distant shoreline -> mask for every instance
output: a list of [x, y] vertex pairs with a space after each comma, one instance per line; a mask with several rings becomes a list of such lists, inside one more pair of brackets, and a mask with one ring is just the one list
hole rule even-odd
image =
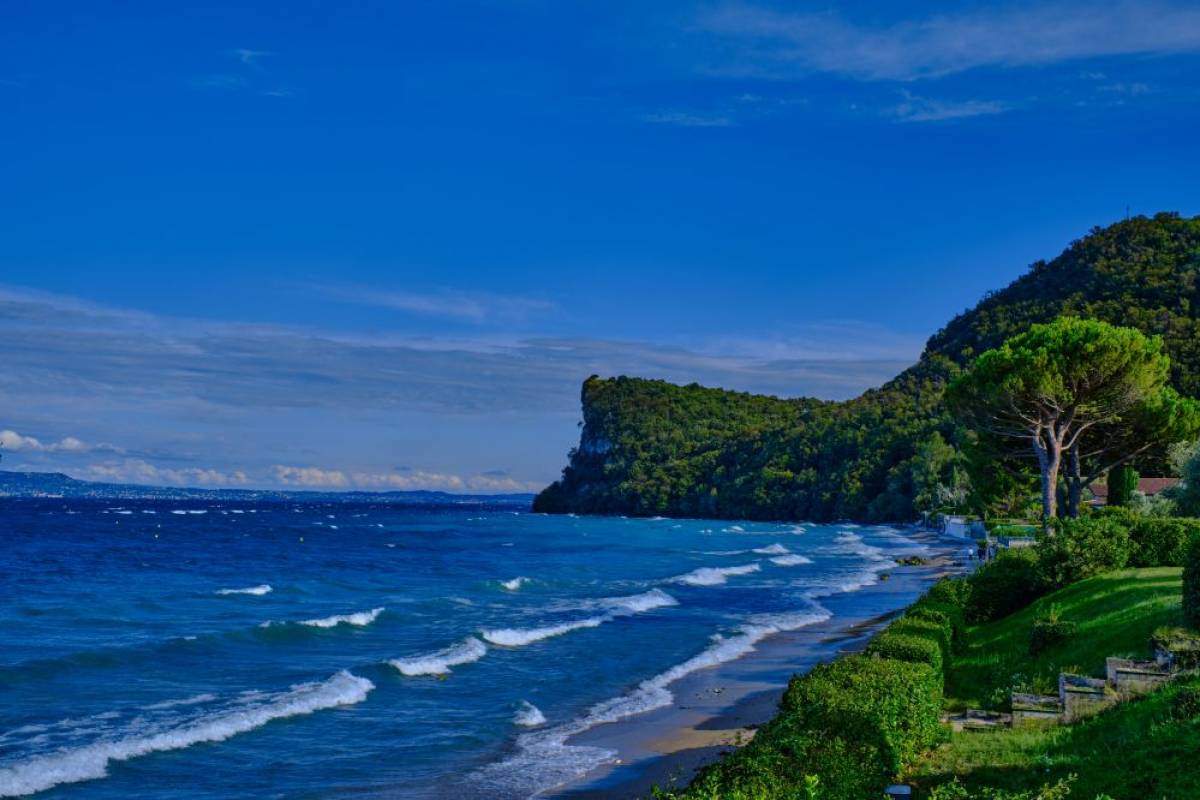
[[682, 788], [701, 769], [752, 738], [756, 728], [773, 718], [789, 677], [843, 654], [863, 649], [870, 637], [910, 604], [896, 595], [916, 599], [936, 578], [963, 571], [953, 557], [962, 549], [962, 542], [947, 542], [928, 532], [904, 531], [905, 535], [930, 547], [930, 561], [927, 565], [890, 569], [890, 578], [855, 591], [823, 598], [820, 602], [835, 613], [832, 618], [801, 629], [771, 636], [742, 658], [691, 674], [670, 686], [676, 701], [669, 707], [594, 728], [570, 739], [570, 743], [602, 746], [619, 752], [619, 763], [603, 765], [577, 781], [545, 791], [537, 796], [565, 800], [632, 800], [649, 797], [652, 786]]

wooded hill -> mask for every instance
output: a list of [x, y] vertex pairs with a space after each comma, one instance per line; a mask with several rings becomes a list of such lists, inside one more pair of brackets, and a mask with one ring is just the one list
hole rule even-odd
[[1064, 315], [1088, 317], [1162, 336], [1172, 363], [1172, 383], [1181, 393], [1200, 397], [1200, 220], [1163, 212], [1152, 218], [1138, 217], [1092, 231], [1050, 262], [1039, 261], [1007, 288], [987, 295], [976, 307], [954, 318], [929, 340], [918, 363], [881, 387], [846, 402], [778, 398], [633, 378], [589, 378], [582, 387], [583, 429], [579, 446], [571, 451], [563, 476], [535, 499], [536, 511], [825, 521], [830, 519], [893, 520], [915, 517], [914, 504], [930, 506], [931, 494], [956, 485], [956, 445], [964, 445], [964, 434], [943, 406], [944, 387], [973, 357], [1033, 325]]

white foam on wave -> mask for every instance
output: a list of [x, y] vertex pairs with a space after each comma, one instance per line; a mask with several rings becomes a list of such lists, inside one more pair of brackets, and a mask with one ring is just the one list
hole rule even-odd
[[597, 627], [620, 617], [641, 613], [659, 608], [678, 605], [678, 600], [658, 588], [636, 595], [599, 598], [575, 602], [565, 607], [576, 610], [604, 611], [604, 614], [555, 624], [530, 628], [508, 628], [483, 630], [481, 634], [485, 640], [493, 644], [508, 647], [520, 647], [577, 630]]
[[433, 653], [405, 659], [392, 659], [388, 663], [406, 676], [441, 675], [448, 674], [452, 667], [474, 662], [486, 655], [487, 647], [482, 641], [472, 636], [460, 643]]
[[732, 525], [723, 529], [723, 532], [745, 532], [745, 528], [739, 525]]
[[504, 794], [529, 796], [585, 775], [597, 766], [615, 759], [616, 751], [600, 747], [566, 744], [570, 738], [599, 725], [614, 722], [669, 705], [675, 699], [668, 686], [689, 674], [737, 659], [753, 651], [758, 643], [769, 636], [789, 630], [794, 630], [828, 619], [833, 615], [815, 602], [809, 610], [791, 614], [759, 615], [748, 618], [737, 633], [728, 636], [714, 635], [711, 645], [693, 657], [643, 682], [630, 692], [595, 705], [579, 718], [555, 727], [523, 734], [517, 738], [518, 752], [512, 757], [479, 770], [472, 776], [478, 781], [502, 790]]
[[703, 567], [670, 579], [673, 582], [693, 586], [712, 586], [725, 584], [730, 576], [744, 575], [757, 572], [761, 569], [760, 565], [756, 562], [749, 564], [727, 567]]
[[514, 716], [514, 723], [520, 726], [527, 727], [536, 727], [546, 724], [546, 719], [543, 713], [534, 705], [526, 701], [522, 701], [521, 706]]
[[535, 628], [510, 628], [485, 630], [480, 633], [486, 641], [493, 644], [509, 647], [521, 647], [535, 642], [565, 634], [575, 630], [598, 627], [611, 619], [610, 617], [592, 617], [579, 620]]
[[145, 710], [163, 710], [178, 707], [188, 706], [212, 702], [217, 699], [216, 695], [205, 693], [181, 699], [164, 701], [145, 706]]
[[774, 564], [780, 566], [795, 566], [809, 564], [813, 563], [811, 559], [805, 556], [797, 554], [789, 554], [769, 559]]
[[324, 618], [305, 620], [298, 623], [307, 626], [321, 628], [332, 628], [341, 624], [346, 624], [354, 626], [365, 626], [373, 623], [385, 609], [381, 606], [370, 610], [343, 615], [335, 615]]
[[244, 595], [261, 596], [272, 592], [273, 588], [268, 584], [263, 584], [252, 587], [229, 589], [221, 589], [216, 592], [217, 595], [227, 596], [228, 595]]
[[786, 547], [778, 543], [775, 543], [768, 546], [753, 549], [753, 553], [768, 555], [782, 555], [790, 552]]
[[501, 586], [507, 591], [518, 591], [524, 584], [529, 583], [531, 579], [525, 576], [519, 576], [510, 580], [504, 581], [501, 582]]
[[104, 778], [111, 762], [128, 760], [152, 753], [182, 749], [199, 743], [218, 742], [260, 727], [274, 720], [313, 713], [317, 711], [361, 703], [375, 686], [368, 680], [341, 671], [324, 681], [297, 685], [286, 691], [269, 696], [265, 702], [247, 705], [235, 705], [213, 713], [178, 722], [173, 726], [128, 730], [119, 735], [92, 743], [30, 758], [0, 769], [0, 797], [13, 797], [34, 794], [62, 784]]

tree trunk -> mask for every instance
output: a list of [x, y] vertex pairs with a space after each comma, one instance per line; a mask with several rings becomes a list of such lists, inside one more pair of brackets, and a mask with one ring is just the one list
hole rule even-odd
[[1083, 477], [1081, 473], [1081, 465], [1078, 448], [1078, 443], [1070, 449], [1069, 466], [1069, 474], [1067, 480], [1067, 515], [1072, 518], [1079, 518], [1081, 498], [1083, 487]]
[[1053, 434], [1053, 429], [1049, 429], [1048, 434], [1043, 437], [1040, 431], [1034, 437], [1033, 448], [1037, 457], [1041, 474], [1043, 515], [1043, 523], [1048, 526], [1057, 513], [1057, 487], [1061, 461], [1061, 444]]

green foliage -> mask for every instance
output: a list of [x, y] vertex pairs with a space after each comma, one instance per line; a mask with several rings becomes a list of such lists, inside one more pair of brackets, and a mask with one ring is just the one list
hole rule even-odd
[[[1070, 787], [1075, 778], [1072, 776], [1052, 784], [1047, 784], [1036, 790], [1020, 791], [1012, 791], [990, 787], [969, 790], [956, 779], [947, 784], [943, 784], [934, 788], [929, 795], [929, 800], [1062, 800], [1070, 795]], [[1095, 800], [1102, 800], [1099, 796]]]
[[1131, 520], [1128, 528], [1132, 546], [1128, 565], [1136, 567], [1183, 566], [1192, 540], [1200, 535], [1200, 520], [1181, 518], [1156, 518], [1136, 517]]
[[939, 719], [942, 694], [942, 674], [924, 664], [860, 656], [849, 656], [816, 667], [804, 678], [793, 680], [785, 694], [781, 707], [798, 718], [805, 727], [824, 739], [841, 738], [864, 749], [863, 771], [882, 785], [899, 772], [903, 765], [938, 740], [940, 733]]
[[1037, 552], [1032, 549], [1002, 550], [996, 558], [978, 568], [969, 578], [970, 594], [965, 610], [966, 620], [972, 623], [986, 622], [1002, 618], [1027, 605], [1046, 591], [1039, 565]]
[[1182, 688], [1175, 697], [1172, 704], [1173, 715], [1178, 719], [1189, 720], [1200, 716], [1200, 686], [1190, 686]]
[[1124, 507], [1130, 505], [1134, 492], [1137, 488], [1140, 475], [1132, 466], [1122, 465], [1109, 471], [1106, 479], [1108, 488], [1107, 505], [1115, 507]]
[[875, 636], [865, 651], [866, 655], [895, 660], [926, 664], [941, 675], [943, 670], [943, 655], [936, 639], [908, 634], [885, 631]]
[[1122, 568], [1128, 563], [1132, 548], [1128, 527], [1112, 517], [1094, 517], [1071, 520], [1058, 520], [1054, 531], [1041, 539], [1036, 549], [1043, 581], [1049, 586], [1059, 588], [1103, 572]]
[[958, 606], [926, 599], [921, 599], [906, 612], [905, 617], [929, 621], [939, 625], [952, 643], [958, 642], [965, 633], [966, 626], [964, 614], [962, 608]]
[[1151, 646], [1157, 650], [1161, 649], [1170, 653], [1172, 662], [1175, 667], [1182, 670], [1200, 669], [1200, 632], [1180, 627], [1164, 627], [1156, 629], [1151, 639]]
[[1035, 620], [1030, 632], [1029, 645], [1029, 655], [1037, 656], [1049, 649], [1060, 645], [1066, 642], [1074, 636], [1077, 628], [1076, 623], [1061, 619], [1061, 610], [1052, 604], [1044, 615]]
[[1028, 474], [1016, 475], [987, 459], [969, 462], [971, 481], [963, 478], [964, 464], [939, 448], [935, 435], [962, 452], [976, 445], [947, 411], [943, 399], [945, 387], [973, 357], [1038, 324], [1066, 315], [1097, 319], [1162, 337], [1164, 352], [1170, 356], [1171, 384], [1185, 395], [1200, 395], [1200, 329], [1195, 292], [1197, 256], [1200, 252], [1200, 221], [1163, 213], [1151, 219], [1137, 217], [1087, 235], [1049, 263], [1040, 262], [1008, 288], [990, 295], [931, 338], [919, 363], [880, 388], [840, 404], [809, 399], [789, 400], [627, 378], [587, 380], [583, 388], [583, 433], [561, 480], [538, 495], [538, 511], [637, 514], [667, 514], [750, 519], [910, 519], [919, 516], [914, 497], [955, 499], [969, 487], [971, 502], [996, 504], [1019, 516], [1030, 488]]
[[889, 633], [926, 639], [936, 644], [942, 655], [943, 661], [948, 661], [952, 655], [952, 627], [946, 623], [907, 615], [891, 623], [886, 629]]
[[1174, 490], [1172, 499], [1175, 500], [1177, 513], [1190, 516], [1200, 516], [1200, 442], [1177, 452], [1176, 457], [1182, 460], [1180, 467], [1180, 474], [1184, 482], [1182, 486]]
[[1183, 572], [1182, 604], [1185, 618], [1192, 627], [1200, 629], [1200, 537], [1192, 539], [1185, 561]]

